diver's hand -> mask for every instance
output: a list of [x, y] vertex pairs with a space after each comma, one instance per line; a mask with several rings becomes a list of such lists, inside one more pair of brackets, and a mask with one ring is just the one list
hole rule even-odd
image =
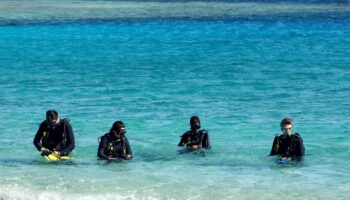
[[42, 157], [43, 156], [46, 156], [52, 153], [51, 152], [50, 150], [43, 147], [41, 149], [42, 154], [41, 152]]
[[132, 158], [130, 154], [128, 154], [124, 156], [126, 160], [130, 160]]
[[291, 160], [291, 158], [285, 157], [281, 157], [281, 160]]
[[45, 148], [46, 147], [41, 147], [41, 154], [42, 156], [46, 156], [52, 153], [51, 152], [51, 151]]
[[191, 146], [192, 151], [193, 150], [195, 150], [199, 149], [199, 145], [195, 145]]

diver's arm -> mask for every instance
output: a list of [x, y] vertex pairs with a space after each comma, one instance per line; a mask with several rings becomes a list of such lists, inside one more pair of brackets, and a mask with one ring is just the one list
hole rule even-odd
[[275, 150], [276, 148], [278, 136], [277, 135], [274, 139], [270, 154], [270, 156], [272, 156], [278, 154], [278, 149], [277, 151]]
[[101, 139], [101, 141], [98, 148], [97, 156], [102, 159], [107, 159], [107, 161], [110, 157], [105, 155], [104, 152], [104, 150], [107, 146], [107, 140], [106, 136], [102, 136]]
[[179, 146], [185, 146], [185, 141], [186, 141], [188, 137], [187, 133], [184, 133], [181, 137], [181, 139], [178, 145]]
[[127, 137], [124, 136], [124, 138], [122, 138], [123, 145], [124, 149], [123, 152], [119, 155], [122, 157], [127, 160], [130, 160], [132, 157], [132, 151], [129, 143]]
[[126, 159], [131, 159], [132, 158], [132, 154], [133, 154], [128, 140], [126, 136], [124, 139], [125, 143], [125, 146], [126, 150], [125, 148], [126, 152], [125, 151], [126, 156], [125, 154]]
[[66, 129], [66, 139], [67, 139], [65, 148], [63, 150], [59, 151], [60, 155], [67, 155], [74, 149], [75, 145], [75, 140], [72, 127], [68, 122], [66, 125], [65, 123]]
[[296, 156], [299, 157], [300, 157], [304, 156], [305, 152], [305, 148], [303, 144], [303, 139], [302, 141], [301, 137], [297, 137], [299, 138], [296, 138]]
[[39, 152], [40, 150], [41, 152], [42, 147], [42, 143], [41, 145], [40, 141], [43, 136], [43, 131], [44, 127], [43, 129], [44, 126], [42, 122], [34, 138], [33, 143]]
[[204, 132], [206, 133], [202, 133], [204, 134], [203, 137], [202, 144], [201, 142], [202, 148], [206, 149], [210, 149], [211, 148], [209, 136], [208, 132]]

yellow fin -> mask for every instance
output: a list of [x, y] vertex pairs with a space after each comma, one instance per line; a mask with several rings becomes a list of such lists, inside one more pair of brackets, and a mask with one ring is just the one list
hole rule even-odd
[[51, 154], [49, 155], [44, 157], [49, 161], [55, 161], [60, 160], [60, 158], [53, 154]]
[[74, 158], [67, 156], [61, 156], [60, 159], [63, 160], [73, 160]]
[[54, 152], [48, 155], [49, 156], [44, 156], [46, 160], [51, 161], [66, 160], [71, 160], [75, 159], [73, 157], [65, 156], [60, 156], [56, 153]]

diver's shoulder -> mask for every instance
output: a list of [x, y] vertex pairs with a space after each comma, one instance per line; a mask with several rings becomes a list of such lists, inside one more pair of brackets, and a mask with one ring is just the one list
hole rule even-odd
[[47, 125], [47, 121], [45, 120], [44, 120], [38, 125], [41, 126], [46, 126]]
[[295, 134], [292, 134], [293, 137], [298, 139], [302, 139], [301, 135], [297, 132], [293, 133]]
[[109, 133], [106, 133], [100, 136], [101, 140], [104, 140], [109, 138]]
[[185, 132], [179, 137], [190, 137], [188, 136], [192, 135], [193, 131], [191, 130], [189, 130]]

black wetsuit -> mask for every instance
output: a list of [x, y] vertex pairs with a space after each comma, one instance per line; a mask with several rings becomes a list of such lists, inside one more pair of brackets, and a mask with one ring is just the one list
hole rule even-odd
[[283, 134], [279, 135], [280, 136], [276, 135], [274, 139], [272, 147], [270, 154], [270, 156], [277, 155], [279, 155], [283, 157], [300, 157], [304, 156], [305, 152], [305, 148], [303, 144], [303, 141], [301, 137], [298, 133], [294, 133], [290, 137]]
[[97, 156], [102, 159], [104, 159], [122, 157], [126, 158], [127, 155], [130, 155], [132, 158], [132, 151], [128, 140], [126, 136], [122, 136], [121, 138], [116, 138], [113, 134], [107, 133], [101, 137], [101, 140], [98, 149]]
[[210, 143], [209, 136], [208, 132], [205, 130], [199, 130], [198, 132], [192, 131], [194, 130], [189, 130], [183, 134], [179, 143], [178, 146], [185, 146], [191, 148], [195, 145], [198, 145], [200, 149], [210, 149], [211, 147]]
[[52, 128], [47, 124], [46, 120], [42, 122], [36, 134], [33, 142], [36, 147], [40, 152], [42, 147], [43, 147], [50, 150], [51, 151], [57, 151], [62, 155], [67, 155], [74, 149], [75, 145], [75, 141], [71, 124], [70, 124], [68, 119], [61, 119], [61, 121], [54, 127], [56, 128]]

